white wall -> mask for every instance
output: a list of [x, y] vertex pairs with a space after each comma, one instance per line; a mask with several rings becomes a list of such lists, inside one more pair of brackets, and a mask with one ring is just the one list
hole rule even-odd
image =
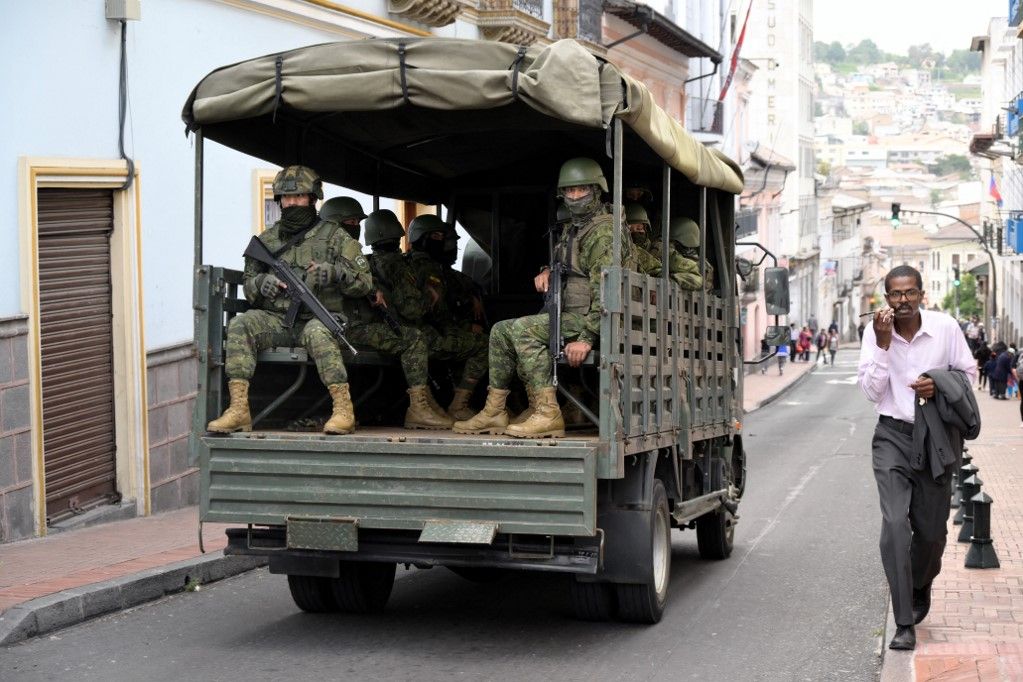
[[[210, 0], [144, 0], [141, 21], [128, 23], [129, 116], [125, 148], [141, 168], [145, 324], [146, 342], [149, 349], [192, 338], [191, 287], [194, 153], [191, 139], [186, 140], [180, 112], [192, 87], [213, 68], [265, 54], [359, 35], [356, 28], [317, 28]], [[5, 30], [0, 52], [5, 68], [6, 105], [0, 114], [5, 133], [0, 139], [0, 190], [8, 199], [1, 203], [0, 261], [0, 317], [20, 314], [18, 248], [17, 158], [25, 156], [117, 158], [117, 117], [119, 25], [104, 18], [104, 0], [36, 0], [5, 6]], [[254, 198], [252, 171], [269, 165], [210, 143], [206, 144], [205, 262], [238, 267], [244, 242], [252, 230]], [[378, 15], [383, 12], [383, 2], [349, 2]]]

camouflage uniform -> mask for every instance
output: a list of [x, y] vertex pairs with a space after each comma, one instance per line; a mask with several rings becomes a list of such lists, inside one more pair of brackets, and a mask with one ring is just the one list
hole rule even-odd
[[399, 252], [376, 252], [368, 258], [375, 286], [383, 292], [389, 309], [399, 321], [400, 335], [394, 331], [382, 317], [380, 310], [371, 305], [367, 297], [346, 301], [345, 312], [349, 319], [348, 339], [358, 347], [398, 356], [409, 387], [426, 385], [428, 376], [427, 365], [428, 344], [424, 335], [415, 325], [417, 315], [421, 316], [423, 306], [416, 303], [420, 296]]
[[[305, 310], [301, 311], [296, 326], [290, 329], [284, 325], [284, 316], [292, 301], [282, 293], [272, 300], [267, 299], [259, 292], [263, 279], [269, 275], [267, 266], [251, 258], [245, 258], [243, 292], [253, 308], [232, 318], [229, 324], [226, 344], [227, 356], [225, 368], [228, 378], [248, 380], [254, 375], [257, 352], [275, 346], [303, 346], [315, 362], [321, 379], [325, 385], [347, 383], [347, 375], [338, 343], [322, 323]], [[310, 289], [328, 309], [339, 310], [343, 300], [353, 296], [364, 296], [370, 292], [372, 284], [368, 263], [361, 254], [361, 247], [337, 222], [319, 220], [298, 243], [279, 255], [298, 275], [303, 275], [310, 262], [330, 264], [336, 274], [334, 282], [321, 287], [310, 283]], [[274, 252], [288, 241], [278, 222], [259, 237]]]
[[[698, 290], [704, 285], [704, 281], [700, 274], [696, 262], [681, 255], [673, 244], [669, 244], [669, 255], [668, 259], [670, 276], [683, 290]], [[660, 239], [650, 240], [651, 252], [653, 256], [663, 262], [661, 255], [661, 244]]]
[[[688, 247], [675, 247], [679, 248], [680, 254], [683, 258], [692, 263], [695, 270], [699, 273], [700, 269], [698, 265], [699, 261], [699, 249]], [[714, 276], [714, 267], [704, 258], [702, 272], [702, 277], [704, 285], [708, 290], [712, 288]]]
[[644, 232], [633, 236], [634, 253], [637, 266], [639, 272], [651, 276], [657, 277], [661, 276], [663, 269], [662, 261], [652, 253], [648, 236]]
[[[476, 333], [471, 329], [471, 319], [464, 317], [463, 309], [471, 309], [474, 284], [468, 288], [472, 280], [437, 262], [427, 253], [420, 251], [412, 251], [406, 257], [417, 282], [419, 299], [426, 305], [428, 297], [423, 293], [428, 285], [438, 292], [439, 298], [432, 308], [426, 310], [421, 328], [428, 341], [431, 358], [443, 361], [464, 361], [465, 365], [460, 379], [456, 385], [457, 389], [471, 390], [488, 370], [489, 335]], [[460, 277], [470, 280], [465, 282]]]
[[[602, 205], [597, 211], [565, 226], [555, 248], [555, 260], [568, 265], [569, 271], [563, 278], [561, 329], [566, 341], [584, 341], [595, 346], [599, 336], [602, 268], [612, 266], [613, 217]], [[538, 390], [551, 385], [552, 360], [549, 350], [549, 314], [540, 314], [498, 322], [491, 331], [490, 354], [490, 386], [506, 390], [516, 372], [528, 389]], [[623, 266], [632, 268], [635, 263], [630, 236], [622, 233]]]

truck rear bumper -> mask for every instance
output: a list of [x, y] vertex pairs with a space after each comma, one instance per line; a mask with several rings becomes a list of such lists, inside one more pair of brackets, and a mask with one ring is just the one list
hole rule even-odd
[[285, 527], [274, 526], [227, 529], [228, 543], [224, 554], [268, 557], [271, 573], [338, 577], [338, 561], [365, 561], [413, 564], [421, 567], [438, 565], [453, 566], [491, 567], [595, 575], [602, 565], [603, 534], [599, 532], [592, 537], [525, 536], [500, 534], [488, 545], [470, 545], [454, 543], [420, 543], [418, 532], [388, 531], [360, 529], [358, 533], [358, 551], [352, 552], [288, 548]]

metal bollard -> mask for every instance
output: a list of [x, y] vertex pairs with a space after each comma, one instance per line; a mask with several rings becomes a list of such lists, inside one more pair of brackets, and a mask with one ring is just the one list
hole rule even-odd
[[958, 538], [958, 542], [964, 543], [969, 542], [973, 534], [974, 527], [973, 506], [973, 499], [976, 495], [980, 494], [983, 483], [975, 473], [965, 480], [963, 486], [963, 503], [960, 509], [964, 511], [963, 520]]
[[962, 494], [962, 487], [958, 470], [953, 472], [951, 483], [952, 491], [952, 495], [950, 503], [950, 509], [957, 509], [961, 506]]
[[966, 502], [973, 495], [967, 495], [964, 485], [966, 480], [976, 475], [979, 470], [976, 466], [971, 463], [967, 463], [960, 469], [959, 476], [959, 482], [957, 486], [957, 495], [959, 496], [960, 504], [953, 520], [953, 525], [961, 525], [966, 511]]
[[971, 546], [968, 551], [965, 561], [965, 568], [998, 568], [1000, 564], [996, 554], [990, 532], [990, 518], [992, 498], [982, 491], [971, 499], [973, 510], [973, 520], [974, 530], [971, 539]]

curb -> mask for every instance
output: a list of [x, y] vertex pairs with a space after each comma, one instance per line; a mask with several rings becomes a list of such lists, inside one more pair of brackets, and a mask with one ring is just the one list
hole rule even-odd
[[879, 682], [902, 682], [913, 679], [913, 665], [915, 650], [892, 650], [887, 647], [889, 635], [895, 633], [895, 623], [891, 603], [890, 592], [887, 588], [885, 592], [887, 600], [886, 619], [879, 642], [879, 656], [881, 665], [879, 676]]
[[775, 393], [767, 397], [755, 405], [750, 409], [745, 411], [745, 414], [750, 414], [761, 408], [766, 406], [784, 395], [789, 391], [805, 381], [807, 377], [817, 370], [816, 364], [795, 380]]
[[15, 606], [0, 614], [0, 645], [8, 645], [76, 624], [92, 618], [129, 608], [173, 594], [184, 591], [187, 584], [207, 584], [266, 565], [266, 559], [261, 557], [224, 556], [222, 550], [194, 558], [107, 581], [79, 587], [38, 598]]

